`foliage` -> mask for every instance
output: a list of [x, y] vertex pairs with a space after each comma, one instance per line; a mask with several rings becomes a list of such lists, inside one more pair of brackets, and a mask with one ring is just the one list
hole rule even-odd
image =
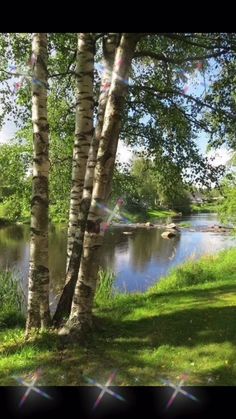
[[[161, 160], [166, 158], [183, 170], [192, 167], [187, 176], [206, 182], [218, 178], [221, 168], [212, 168], [204, 157], [200, 155], [194, 140], [198, 131], [203, 129], [209, 133], [209, 122], [203, 119], [206, 108], [210, 117], [214, 117], [220, 127], [230, 123], [232, 115], [226, 109], [232, 108], [233, 70], [235, 63], [235, 34], [214, 33], [204, 34], [153, 34], [143, 34], [138, 44], [131, 71], [131, 77], [121, 133], [121, 138], [131, 145], [144, 147], [146, 155], [151, 155]], [[50, 132], [58, 138], [70, 137], [74, 118], [75, 102], [74, 96], [75, 78], [75, 59], [77, 38], [75, 33], [48, 33], [49, 53], [48, 65], [49, 73], [49, 88], [48, 95], [50, 112], [49, 119], [53, 127]], [[30, 119], [30, 82], [15, 93], [14, 101], [12, 99], [12, 90], [10, 82], [13, 76], [9, 70], [9, 65], [15, 64], [19, 70], [31, 74], [32, 70], [27, 64], [30, 57], [32, 33], [5, 33], [0, 36], [1, 59], [0, 78], [2, 82], [1, 98], [2, 102], [2, 114], [12, 118], [22, 127], [27, 127]], [[191, 77], [200, 61], [199, 78], [209, 77], [214, 74], [204, 97], [199, 97], [198, 90], [188, 94], [183, 91], [187, 76]], [[96, 61], [101, 62], [101, 45], [105, 34], [93, 34], [96, 38]], [[96, 69], [95, 78], [94, 95], [96, 110], [100, 79]], [[221, 83], [230, 92], [212, 104], [212, 98], [216, 97], [221, 90]], [[217, 70], [213, 71], [215, 65]]]
[[221, 218], [222, 221], [227, 222], [233, 223], [235, 226], [236, 220], [236, 177], [234, 173], [232, 173], [225, 178], [221, 185], [222, 191], [224, 198], [222, 202], [219, 207], [219, 214]]
[[235, 87], [236, 79], [235, 72], [236, 68], [235, 55], [235, 41], [233, 41], [233, 53], [228, 56], [226, 61], [219, 60], [220, 67], [218, 69], [218, 75], [211, 89], [206, 96], [206, 99], [208, 103], [208, 109], [203, 116], [202, 121], [209, 125], [210, 133], [209, 146], [218, 148], [224, 145], [235, 150], [236, 146], [235, 136], [236, 124], [236, 100]]
[[[235, 34], [194, 34], [150, 34], [141, 38], [132, 65], [130, 82], [120, 137], [134, 148], [142, 147], [144, 156], [143, 161], [134, 162], [132, 170], [121, 171], [118, 165], [115, 171], [111, 202], [115, 202], [117, 196], [125, 196], [126, 207], [129, 212], [141, 214], [144, 218], [148, 208], [157, 208], [160, 204], [183, 213], [189, 211], [189, 199], [185, 181], [200, 181], [204, 183], [219, 179], [223, 168], [214, 168], [200, 154], [194, 141], [197, 134], [202, 129], [208, 133], [211, 126], [211, 144], [219, 144], [217, 137], [220, 129], [224, 134], [231, 129], [231, 140], [227, 136], [228, 145], [233, 146], [233, 128], [232, 115], [235, 104], [233, 89], [235, 61]], [[2, 116], [13, 117], [21, 128], [16, 137], [15, 143], [2, 148], [0, 162], [4, 169], [0, 179], [5, 178], [0, 193], [2, 217], [14, 220], [21, 218], [29, 218], [30, 208], [29, 200], [31, 191], [30, 178], [26, 173], [30, 171], [32, 142], [30, 83], [26, 84], [12, 96], [10, 64], [16, 64], [18, 72], [26, 72], [30, 75], [32, 70], [27, 64], [31, 54], [31, 33], [9, 33], [0, 35], [1, 62], [0, 77], [2, 84], [1, 96], [2, 102]], [[71, 180], [71, 161], [74, 131], [75, 101], [74, 97], [75, 79], [75, 58], [77, 39], [76, 34], [70, 33], [48, 34], [49, 50], [48, 67], [49, 71], [48, 114], [50, 129], [50, 217], [55, 221], [64, 222], [68, 219], [69, 195]], [[199, 62], [203, 64], [198, 71], [200, 79], [207, 78], [209, 82], [205, 96], [199, 97], [199, 89], [192, 88], [191, 94], [183, 91], [187, 76], [191, 77]], [[95, 34], [97, 38], [96, 62], [100, 62], [102, 41], [106, 34]], [[94, 94], [96, 111], [100, 79], [96, 69]], [[28, 162], [22, 165], [22, 156], [28, 154]], [[20, 161], [20, 168], [15, 164]], [[26, 170], [23, 175], [21, 169]]]
[[[127, 104], [130, 110], [130, 118], [126, 120], [122, 134], [122, 138], [126, 139], [128, 143], [142, 146], [145, 150], [146, 155], [156, 156], [160, 159], [166, 156], [175, 164], [183, 170], [191, 167], [191, 171], [187, 172], [188, 177], [206, 184], [220, 173], [221, 168], [216, 169], [210, 166], [206, 159], [199, 155], [194, 139], [198, 131], [202, 129], [211, 134], [208, 123], [204, 119], [205, 111], [217, 115], [219, 126], [223, 125], [227, 117], [229, 125], [234, 116], [227, 111], [226, 106], [222, 108], [221, 101], [212, 107], [208, 101], [210, 97], [206, 94], [212, 91], [213, 87], [217, 90], [217, 77], [214, 67], [220, 70], [223, 65], [227, 66], [230, 60], [235, 62], [235, 37], [224, 34], [190, 34], [161, 34], [163, 35], [144, 38], [140, 43], [136, 54], [138, 66]], [[215, 77], [210, 81], [206, 92], [201, 97], [198, 89], [190, 88], [194, 93], [186, 93], [183, 89], [186, 82], [185, 73], [191, 75], [196, 66], [193, 56], [202, 56], [202, 67], [198, 77], [209, 78], [213, 72]], [[231, 90], [233, 89], [233, 85], [228, 78]], [[225, 103], [230, 103], [230, 98], [226, 98]], [[214, 60], [209, 59], [212, 54]], [[221, 46], [221, 50], [217, 49]]]
[[[141, 178], [145, 168], [138, 177], [131, 172], [124, 174], [119, 169], [115, 171], [113, 201], [120, 195], [126, 195], [127, 211], [145, 213], [148, 207], [155, 208], [158, 200], [179, 211], [187, 211], [188, 205], [188, 198], [179, 180], [183, 173], [192, 179], [207, 182], [218, 177], [222, 168], [213, 168], [199, 153], [194, 139], [198, 131], [202, 129], [209, 131], [209, 121], [204, 122], [206, 108], [209, 118], [217, 119], [219, 129], [226, 124], [226, 116], [228, 127], [232, 118], [227, 113], [227, 106], [232, 108], [233, 104], [232, 100], [235, 37], [233, 34], [194, 34], [155, 34], [143, 36], [138, 44], [131, 71], [131, 77], [121, 133], [121, 138], [134, 147], [141, 146], [144, 150], [145, 158], [149, 156], [157, 169], [156, 174], [148, 168], [147, 177]], [[69, 193], [71, 182], [71, 160], [74, 132], [74, 123], [75, 101], [74, 97], [75, 79], [75, 59], [77, 38], [75, 33], [53, 33], [48, 35], [49, 51], [48, 67], [49, 71], [48, 114], [51, 134], [50, 147], [51, 172], [50, 179], [50, 215], [53, 220], [65, 221], [68, 215]], [[18, 72], [25, 72], [30, 76], [32, 70], [27, 64], [31, 54], [31, 33], [3, 33], [0, 37], [1, 60], [0, 77], [2, 84], [1, 94], [2, 104], [2, 122], [5, 115], [12, 117], [21, 128], [17, 135], [17, 142], [12, 149], [13, 158], [18, 161], [20, 150], [15, 147], [26, 147], [29, 154], [32, 146], [30, 83], [26, 84], [12, 96], [12, 75], [8, 65], [16, 64]], [[16, 166], [13, 164], [11, 171], [5, 178], [9, 180], [7, 188], [1, 191], [3, 205], [2, 210], [5, 216], [15, 219], [20, 217], [27, 218], [29, 214], [30, 178], [28, 184], [20, 172], [18, 177]], [[200, 59], [203, 67], [199, 71], [199, 77], [208, 77], [213, 71], [213, 65], [217, 67], [205, 97], [200, 99], [198, 94], [185, 94], [182, 89], [186, 82], [186, 74], [191, 77]], [[98, 63], [101, 59], [101, 43], [106, 34], [95, 34], [97, 47], [96, 58]], [[100, 80], [97, 69], [95, 71], [95, 107], [97, 111], [97, 98]], [[4, 148], [2, 153], [6, 163], [5, 168], [9, 167], [7, 156], [10, 149]], [[224, 104], [223, 110], [221, 101], [213, 99], [222, 91], [227, 92], [221, 97]], [[25, 169], [30, 170], [31, 161]], [[179, 181], [170, 183], [173, 178]], [[160, 185], [156, 193], [157, 182]], [[15, 81], [19, 79], [16, 74]]]
[[[121, 171], [116, 168], [113, 185], [113, 192], [116, 197], [120, 195], [125, 198], [127, 210], [131, 212], [139, 212], [145, 216], [149, 208], [156, 208], [160, 207], [169, 208], [174, 211], [190, 212], [190, 199], [187, 187], [182, 180], [180, 170], [172, 163], [168, 159], [162, 160], [162, 164], [158, 164], [158, 160], [144, 159], [143, 157], [134, 159], [131, 168], [127, 166]], [[175, 181], [173, 184], [173, 177]]]
[[16, 220], [20, 218], [29, 216], [30, 210], [31, 183], [28, 171], [29, 170], [31, 157], [30, 156], [31, 150], [30, 145], [18, 144], [15, 143], [11, 144], [6, 144], [0, 145], [0, 164], [1, 168], [0, 179], [0, 191], [1, 213], [1, 217]]
[[139, 194], [138, 183], [137, 179], [131, 172], [129, 164], [121, 164], [117, 163], [115, 167], [113, 181], [112, 190], [112, 194], [110, 202], [111, 206], [115, 205], [116, 199], [122, 197], [125, 201], [125, 208], [128, 212], [135, 213], [140, 213], [144, 215], [146, 210], [146, 207]]

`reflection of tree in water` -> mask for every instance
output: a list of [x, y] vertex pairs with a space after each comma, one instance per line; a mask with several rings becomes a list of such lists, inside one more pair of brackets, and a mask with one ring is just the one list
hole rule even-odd
[[25, 240], [26, 232], [27, 231], [28, 232], [29, 230], [30, 229], [25, 226], [19, 225], [16, 225], [12, 226], [8, 226], [0, 229], [0, 240], [2, 244], [9, 245], [20, 242]]
[[180, 243], [180, 234], [177, 235], [177, 236], [171, 239], [163, 239], [160, 234], [160, 243], [157, 254], [156, 252], [155, 254], [155, 258], [157, 261], [168, 262], [168, 260], [170, 260], [174, 259], [176, 253]]
[[145, 267], [152, 257], [153, 247], [156, 247], [156, 231], [152, 230], [137, 230], [132, 242], [130, 251], [131, 253], [131, 262], [134, 270], [143, 271]]
[[131, 254], [131, 260], [132, 266], [134, 270], [143, 272], [150, 261], [152, 259], [160, 260], [166, 262], [172, 258], [174, 251], [175, 253], [180, 240], [180, 236], [176, 236], [174, 239], [166, 240], [161, 237], [162, 231], [155, 229], [151, 229], [149, 230], [141, 230], [137, 231], [133, 239], [130, 250]]
[[[50, 229], [49, 242], [49, 263], [51, 284], [51, 288], [53, 295], [58, 294], [64, 285], [66, 264], [66, 242], [67, 228], [61, 228], [61, 226], [54, 226]], [[98, 251], [98, 256], [100, 261], [99, 265], [104, 269], [110, 268], [111, 270], [115, 271], [115, 251], [117, 251], [117, 245], [127, 241], [127, 239], [120, 230], [113, 230], [112, 226], [108, 233], [106, 233], [104, 243], [102, 247]]]
[[115, 272], [115, 254], [119, 253], [119, 252], [123, 253], [124, 251], [128, 251], [128, 240], [127, 236], [123, 235], [122, 231], [119, 229], [112, 229], [112, 226], [109, 231], [105, 236], [104, 242], [100, 252], [100, 265], [102, 269], [106, 269], [108, 268]]
[[131, 237], [126, 237], [120, 229], [108, 231], [110, 232], [106, 234], [103, 246], [101, 247], [100, 260], [100, 266], [104, 269], [110, 268], [111, 270], [115, 271], [116, 267], [115, 260], [115, 256], [119, 253], [126, 253], [130, 252], [131, 256], [131, 262], [133, 270], [143, 272], [151, 259], [155, 259], [163, 261], [167, 263], [174, 258], [180, 238], [179, 236], [170, 240], [164, 240], [161, 236], [161, 231], [156, 229], [141, 229], [134, 231]]
[[0, 265], [1, 269], [5, 269], [14, 265], [18, 262], [22, 260], [24, 253], [26, 238], [29, 234], [29, 227], [17, 225], [13, 225], [15, 226], [10, 226], [0, 229]]

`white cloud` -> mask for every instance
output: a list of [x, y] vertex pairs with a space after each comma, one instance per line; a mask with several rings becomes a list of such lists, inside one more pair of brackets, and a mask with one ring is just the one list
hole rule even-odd
[[5, 123], [5, 124], [0, 132], [0, 143], [5, 143], [9, 142], [12, 137], [13, 137], [15, 133], [17, 128], [16, 127], [13, 121], [9, 121]]
[[214, 156], [214, 160], [209, 162], [215, 167], [219, 165], [225, 165], [232, 157], [233, 152], [223, 147], [217, 151], [216, 150], [212, 150], [209, 152], [207, 154], [208, 159], [213, 158]]
[[130, 161], [132, 159], [133, 155], [133, 153], [130, 147], [126, 146], [120, 139], [118, 143], [117, 156], [117, 160], [122, 163], [126, 163]]

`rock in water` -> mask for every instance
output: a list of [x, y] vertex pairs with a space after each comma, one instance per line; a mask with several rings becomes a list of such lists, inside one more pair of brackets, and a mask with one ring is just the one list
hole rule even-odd
[[172, 230], [173, 231], [166, 231], [161, 234], [162, 238], [168, 239], [171, 238], [175, 237], [177, 234], [176, 232]]
[[155, 226], [150, 222], [146, 222], [146, 224], [144, 224], [148, 227], [150, 227]]
[[177, 231], [178, 228], [176, 224], [174, 223], [172, 223], [166, 226], [167, 229], [176, 229]]

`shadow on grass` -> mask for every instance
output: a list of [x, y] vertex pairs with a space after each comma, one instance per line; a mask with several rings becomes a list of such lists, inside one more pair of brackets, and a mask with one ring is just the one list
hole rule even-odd
[[[155, 368], [162, 362], [151, 358], [152, 351], [156, 351], [160, 347], [179, 348], [192, 349], [200, 345], [219, 344], [228, 342], [236, 346], [235, 322], [236, 306], [226, 306], [212, 307], [208, 305], [221, 298], [222, 294], [235, 292], [235, 285], [224, 285], [205, 290], [194, 289], [158, 294], [150, 294], [131, 298], [125, 306], [125, 301], [117, 301], [108, 312], [101, 310], [98, 320], [97, 329], [89, 335], [85, 348], [76, 344], [65, 346], [56, 334], [47, 334], [37, 337], [34, 341], [8, 344], [0, 353], [1, 357], [12, 355], [22, 354], [22, 363], [7, 365], [7, 371], [1, 371], [2, 382], [6, 380], [8, 385], [14, 385], [14, 380], [9, 381], [8, 376], [31, 372], [40, 366], [47, 371], [46, 385], [86, 385], [82, 375], [84, 373], [89, 376], [102, 378], [115, 367], [121, 370], [119, 386], [123, 382], [135, 385], [135, 374], [139, 371], [142, 378], [139, 385], [153, 382], [155, 374]], [[233, 380], [232, 371], [229, 367], [223, 365], [217, 370], [208, 370], [214, 380], [212, 385], [232, 385]], [[140, 318], [125, 319], [126, 314], [132, 314], [132, 310], [146, 308], [148, 313], [149, 304], [152, 312], [156, 305], [156, 314], [148, 317], [141, 313]], [[160, 302], [165, 303], [168, 297], [168, 308], [175, 304], [172, 312], [159, 313]], [[204, 376], [200, 371], [196, 373], [196, 381], [208, 385], [206, 378], [207, 373], [204, 368]], [[165, 365], [161, 373], [170, 378], [173, 367]], [[183, 308], [184, 298], [191, 299], [191, 307]], [[210, 353], [203, 349], [198, 355], [210, 357]], [[202, 299], [204, 306], [194, 306], [201, 301]], [[232, 364], [236, 361], [232, 358], [228, 364]], [[217, 375], [221, 377], [217, 382]], [[27, 356], [24, 359], [24, 351]]]
[[[99, 341], [103, 349], [106, 339], [116, 341], [116, 345], [124, 346], [124, 350], [134, 346], [133, 342], [135, 339], [135, 350], [150, 347], [155, 347], [164, 345], [192, 347], [200, 343], [221, 343], [227, 341], [236, 344], [235, 326], [233, 321], [236, 317], [236, 306], [216, 307], [201, 307], [181, 309], [176, 308], [176, 311], [168, 313], [158, 313], [158, 308], [159, 298], [165, 296], [165, 293], [160, 294], [153, 294], [128, 303], [126, 307], [120, 307], [118, 303], [113, 308], [109, 308], [109, 316], [100, 315], [98, 321], [98, 330], [93, 333], [88, 337], [87, 344], [88, 347]], [[19, 352], [24, 348], [29, 347], [36, 347], [40, 350], [60, 350], [65, 347], [58, 336], [54, 334], [39, 335], [33, 342], [28, 342], [22, 343], [22, 347], [17, 343], [6, 347], [7, 354], [13, 354]], [[200, 290], [178, 291], [166, 294], [176, 302], [177, 297], [194, 297], [197, 301], [218, 299], [223, 291], [231, 292], [235, 292], [235, 286], [229, 285], [207, 290]], [[157, 315], [131, 320], [122, 319], [122, 316], [132, 313], [133, 309], [145, 307], [149, 304], [153, 305], [156, 301]], [[117, 310], [121, 315], [117, 317]], [[5, 351], [0, 351], [3, 356]], [[120, 338], [123, 342], [118, 342]], [[169, 304], [171, 307], [171, 300]]]
[[25, 325], [25, 319], [24, 315], [20, 313], [13, 310], [9, 310], [2, 313], [0, 313], [0, 332], [4, 330], [5, 329], [11, 329], [17, 327], [23, 328]]
[[236, 315], [236, 306], [231, 306], [227, 307], [216, 307], [189, 309], [177, 311], [172, 313], [162, 314], [136, 320], [123, 320], [121, 324], [118, 320], [103, 318], [103, 324], [106, 330], [110, 332], [117, 342], [122, 338], [122, 342], [118, 343], [124, 350], [130, 350], [134, 346], [133, 339], [136, 338], [135, 349], [145, 347], [156, 347], [164, 345], [193, 347], [201, 343], [207, 344], [214, 343], [221, 343], [227, 341], [236, 344], [235, 324], [234, 320]]
[[233, 364], [235, 364], [235, 358], [231, 357], [229, 361], [229, 365], [223, 365], [219, 367], [215, 368], [213, 368], [204, 371], [204, 374], [200, 372], [198, 372], [198, 378], [202, 384], [200, 385], [215, 386], [219, 385], [222, 386], [235, 386], [236, 382], [235, 373], [236, 371], [232, 367]]

